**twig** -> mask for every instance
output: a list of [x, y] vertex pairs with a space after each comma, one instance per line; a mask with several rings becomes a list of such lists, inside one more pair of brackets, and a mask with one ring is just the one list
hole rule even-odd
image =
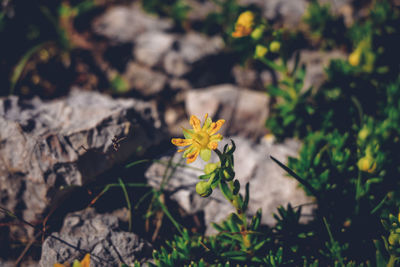
[[15, 266], [18, 267], [23, 258], [33, 244], [36, 240], [36, 239], [43, 233], [39, 232], [34, 236], [35, 237], [31, 239], [22, 252], [18, 258], [15, 262]]

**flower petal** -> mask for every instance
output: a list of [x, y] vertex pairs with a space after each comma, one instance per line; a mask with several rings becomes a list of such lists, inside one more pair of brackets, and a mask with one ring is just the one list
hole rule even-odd
[[196, 149], [192, 144], [190, 147], [189, 146], [185, 152], [184, 150], [184, 153], [182, 157], [185, 158], [186, 158], [188, 154], [194, 151], [194, 149]]
[[189, 130], [182, 127], [183, 134], [186, 139], [192, 139], [192, 135], [194, 132], [193, 130]]
[[222, 126], [225, 122], [225, 120], [221, 119], [214, 123], [212, 123], [210, 129], [208, 130], [208, 134], [211, 135], [212, 135], [219, 131]]
[[188, 154], [187, 157], [187, 162], [188, 164], [194, 162], [197, 158], [199, 154], [200, 150], [196, 149], [198, 150], [193, 151], [193, 152]]
[[172, 144], [173, 144], [177, 146], [187, 146], [192, 144], [193, 142], [193, 140], [191, 139], [184, 139], [178, 138], [174, 138], [171, 140]]
[[207, 113], [205, 119], [202, 129], [203, 131], [207, 131], [210, 127], [210, 126], [212, 123], [212, 121], [210, 117], [209, 118]]
[[190, 119], [190, 124], [191, 124], [193, 128], [196, 132], [201, 130], [201, 123], [199, 119], [194, 115], [192, 115]]
[[201, 149], [200, 152], [200, 156], [203, 160], [207, 162], [208, 161], [210, 160], [211, 156], [211, 150], [209, 149]]
[[213, 150], [217, 149], [218, 145], [218, 143], [216, 142], [211, 142], [208, 144], [208, 148], [212, 150]]
[[88, 252], [80, 263], [82, 267], [89, 267], [90, 265], [90, 255]]
[[209, 140], [212, 141], [221, 141], [223, 138], [224, 137], [220, 134], [215, 134], [217, 135], [212, 135]]

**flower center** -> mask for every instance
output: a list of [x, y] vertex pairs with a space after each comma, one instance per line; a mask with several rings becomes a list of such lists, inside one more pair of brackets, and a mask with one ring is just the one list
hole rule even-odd
[[209, 142], [209, 136], [207, 132], [203, 131], [200, 131], [196, 133], [195, 139], [199, 145], [203, 148], [206, 148]]

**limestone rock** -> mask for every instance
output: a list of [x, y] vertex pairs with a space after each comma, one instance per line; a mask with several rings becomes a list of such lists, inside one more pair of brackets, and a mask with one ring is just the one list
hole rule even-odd
[[269, 98], [265, 93], [253, 91], [237, 87], [230, 84], [222, 84], [224, 85], [213, 86], [202, 89], [198, 89], [187, 92], [185, 104], [188, 115], [195, 115], [202, 118], [207, 112], [212, 118], [217, 119], [222, 118], [229, 122], [222, 132], [229, 135], [238, 135], [258, 139], [266, 133], [265, 124], [268, 114], [268, 108]]
[[154, 67], [161, 62], [164, 55], [172, 46], [175, 40], [174, 35], [161, 32], [150, 31], [140, 35], [137, 39], [135, 44], [134, 53], [135, 59], [139, 62], [144, 64], [150, 67]]
[[[329, 64], [332, 59], [346, 59], [346, 55], [342, 51], [336, 50], [325, 52], [309, 50], [302, 50], [300, 53], [300, 62], [299, 60], [300, 67], [303, 63], [306, 67], [306, 76], [305, 74], [303, 89], [307, 89], [311, 86], [318, 88], [326, 79], [325, 69]], [[291, 58], [288, 63], [289, 69], [293, 69], [294, 65], [294, 58]]]
[[168, 52], [165, 57], [163, 66], [165, 71], [169, 74], [178, 77], [182, 76], [192, 70], [193, 65], [203, 59], [211, 55], [214, 55], [221, 51], [224, 45], [223, 41], [221, 37], [214, 37], [210, 38], [200, 34], [192, 32], [189, 33], [179, 38], [174, 46], [174, 49]]
[[[85, 92], [74, 89], [67, 98], [45, 102], [36, 97], [32, 100], [22, 100], [14, 96], [0, 99], [0, 204], [30, 222], [40, 221], [46, 210], [62, 195], [69, 191], [62, 188], [73, 186], [80, 186], [89, 182], [96, 176], [110, 168], [116, 163], [124, 160], [139, 148], [143, 151], [161, 141], [160, 123], [155, 105], [150, 103], [132, 99], [128, 100], [116, 99], [93, 92]], [[115, 152], [112, 139], [116, 137], [126, 137], [120, 144], [120, 148]], [[0, 212], [0, 220], [7, 219]]]
[[[64, 221], [62, 229], [59, 233], [53, 233], [53, 235], [68, 243], [68, 245], [50, 236], [44, 242], [42, 248], [42, 254], [40, 262], [41, 267], [53, 266], [54, 263], [72, 262], [75, 259], [81, 259], [87, 253], [91, 254], [91, 266], [95, 267], [99, 266], [120, 266], [121, 262], [129, 265], [133, 264], [135, 260], [142, 261], [150, 257], [152, 249], [150, 244], [143, 240], [133, 233], [120, 231], [118, 219], [110, 214], [96, 214], [93, 208], [69, 214], [68, 214]], [[79, 246], [79, 250], [73, 248]]]
[[[249, 208], [247, 214], [249, 217], [255, 214], [258, 208], [262, 209], [263, 215], [262, 222], [269, 225], [273, 225], [275, 221], [272, 214], [279, 205], [285, 205], [290, 202], [294, 206], [312, 202], [312, 199], [306, 196], [304, 191], [299, 187], [296, 180], [286, 176], [285, 172], [275, 163], [268, 157], [271, 155], [285, 163], [288, 156], [295, 156], [300, 146], [299, 142], [292, 140], [288, 140], [282, 144], [272, 144], [265, 142], [258, 143], [258, 144], [240, 137], [232, 137], [237, 147], [235, 154], [235, 167], [236, 177], [240, 182], [243, 190], [246, 183], [250, 182], [250, 197]], [[231, 206], [223, 197], [218, 188], [215, 190], [209, 198], [202, 198], [195, 191], [195, 185], [199, 181], [198, 176], [204, 173], [190, 167], [203, 169], [206, 163], [200, 159], [198, 159], [188, 167], [185, 167], [185, 163], [181, 160], [183, 167], [178, 167], [164, 187], [164, 189], [171, 193], [171, 197], [189, 214], [193, 214], [204, 210], [205, 218], [205, 225], [211, 227], [207, 228], [207, 233], [213, 233], [210, 222], [219, 222], [224, 219], [233, 210]], [[150, 166], [145, 175], [150, 185], [156, 188], [160, 186], [165, 169], [165, 165], [159, 163], [155, 163]], [[180, 162], [183, 153], [173, 154], [173, 162]], [[303, 207], [302, 214], [311, 214], [311, 207]], [[217, 157], [213, 154], [211, 162], [217, 162]], [[220, 147], [229, 140], [229, 138], [225, 138]], [[304, 216], [302, 218], [303, 222], [308, 219]], [[162, 160], [167, 160], [169, 156], [165, 156]]]
[[115, 6], [110, 8], [98, 18], [97, 18], [93, 24], [93, 30], [98, 34], [104, 36], [113, 41], [121, 43], [128, 42], [132, 42], [142, 33], [150, 31], [163, 31], [172, 28], [173, 24], [171, 20], [158, 18], [150, 15], [141, 10], [140, 6], [136, 4], [129, 6]]
[[127, 66], [125, 73], [123, 74], [123, 78], [127, 81], [129, 85], [133, 90], [138, 91], [141, 95], [146, 96], [151, 96], [156, 94], [160, 92], [165, 88], [167, 81], [167, 76], [162, 73], [158, 71], [155, 71], [147, 67], [138, 64], [131, 61]]

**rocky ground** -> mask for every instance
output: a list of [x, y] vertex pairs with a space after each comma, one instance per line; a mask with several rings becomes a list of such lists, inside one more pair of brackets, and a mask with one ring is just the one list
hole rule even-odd
[[[41, 244], [42, 233], [0, 213], [0, 256], [5, 257], [14, 251], [9, 244], [17, 242], [29, 247], [37, 243], [41, 248], [40, 266], [51, 266], [56, 262], [70, 261], [81, 256], [84, 251], [92, 252], [94, 266], [117, 266], [119, 262], [131, 263], [134, 259], [145, 260], [151, 256], [152, 240], [142, 229], [133, 227], [134, 234], [127, 230], [127, 210], [116, 204], [110, 208], [87, 208], [96, 195], [90, 193], [94, 184], [106, 185], [110, 181], [115, 181], [123, 165], [130, 159], [153, 158], [163, 161], [179, 161], [180, 157], [169, 142], [171, 136], [181, 136], [181, 126], [189, 127], [187, 118], [191, 115], [204, 116], [205, 112], [215, 119], [223, 118], [227, 121], [222, 130], [226, 141], [234, 140], [237, 146], [235, 171], [242, 185], [249, 181], [251, 196], [248, 216], [252, 216], [260, 207], [264, 214], [263, 223], [271, 225], [273, 221], [272, 214], [278, 206], [290, 203], [295, 206], [314, 202], [269, 158], [270, 154], [285, 163], [288, 156], [296, 156], [301, 144], [296, 139], [278, 143], [264, 137], [268, 133], [264, 126], [269, 113], [270, 98], [264, 92], [264, 84], [273, 81], [273, 74], [268, 70], [239, 65], [232, 58], [221, 36], [207, 36], [195, 31], [184, 32], [174, 31], [172, 20], [143, 13], [138, 3], [130, 5], [112, 6], [94, 19], [91, 25], [94, 34], [106, 40], [106, 46], [99, 49], [105, 53], [94, 57], [103, 74], [110, 78], [120, 75], [125, 84], [124, 90], [133, 94], [128, 97], [116, 98], [89, 90], [84, 82], [61, 98], [46, 101], [39, 98], [23, 99], [14, 96], [0, 99], [0, 204], [22, 219], [44, 229], [47, 222], [54, 225], [47, 231], [56, 231]], [[169, 177], [163, 189], [167, 203], [173, 203], [178, 214], [197, 219], [197, 227], [209, 234], [213, 232], [208, 223], [222, 220], [231, 210], [217, 190], [210, 199], [203, 199], [195, 193], [195, 184], [199, 171], [179, 166]], [[265, 18], [290, 27], [298, 26], [308, 1], [274, 1], [242, 0], [241, 5], [253, 4], [261, 6]], [[310, 49], [302, 52], [301, 62], [307, 65], [306, 87], [319, 84], [325, 79], [323, 69], [331, 58], [346, 57], [342, 51], [321, 52]], [[146, 182], [157, 191], [164, 182], [165, 164], [153, 163], [131, 173], [130, 182]], [[193, 21], [201, 20], [214, 8], [211, 4], [188, 0], [197, 10], [188, 16]], [[346, 20], [351, 20], [351, 1], [332, 1], [335, 11], [344, 15]], [[312, 217], [312, 206], [303, 209], [303, 222]], [[26, 258], [25, 265], [37, 266], [38, 255]], [[109, 58], [109, 51], [118, 51], [117, 55], [126, 54], [126, 59]], [[75, 199], [78, 191], [78, 196], [86, 195], [82, 200]], [[203, 167], [199, 160], [192, 166]], [[17, 256], [23, 252], [19, 248]]]

